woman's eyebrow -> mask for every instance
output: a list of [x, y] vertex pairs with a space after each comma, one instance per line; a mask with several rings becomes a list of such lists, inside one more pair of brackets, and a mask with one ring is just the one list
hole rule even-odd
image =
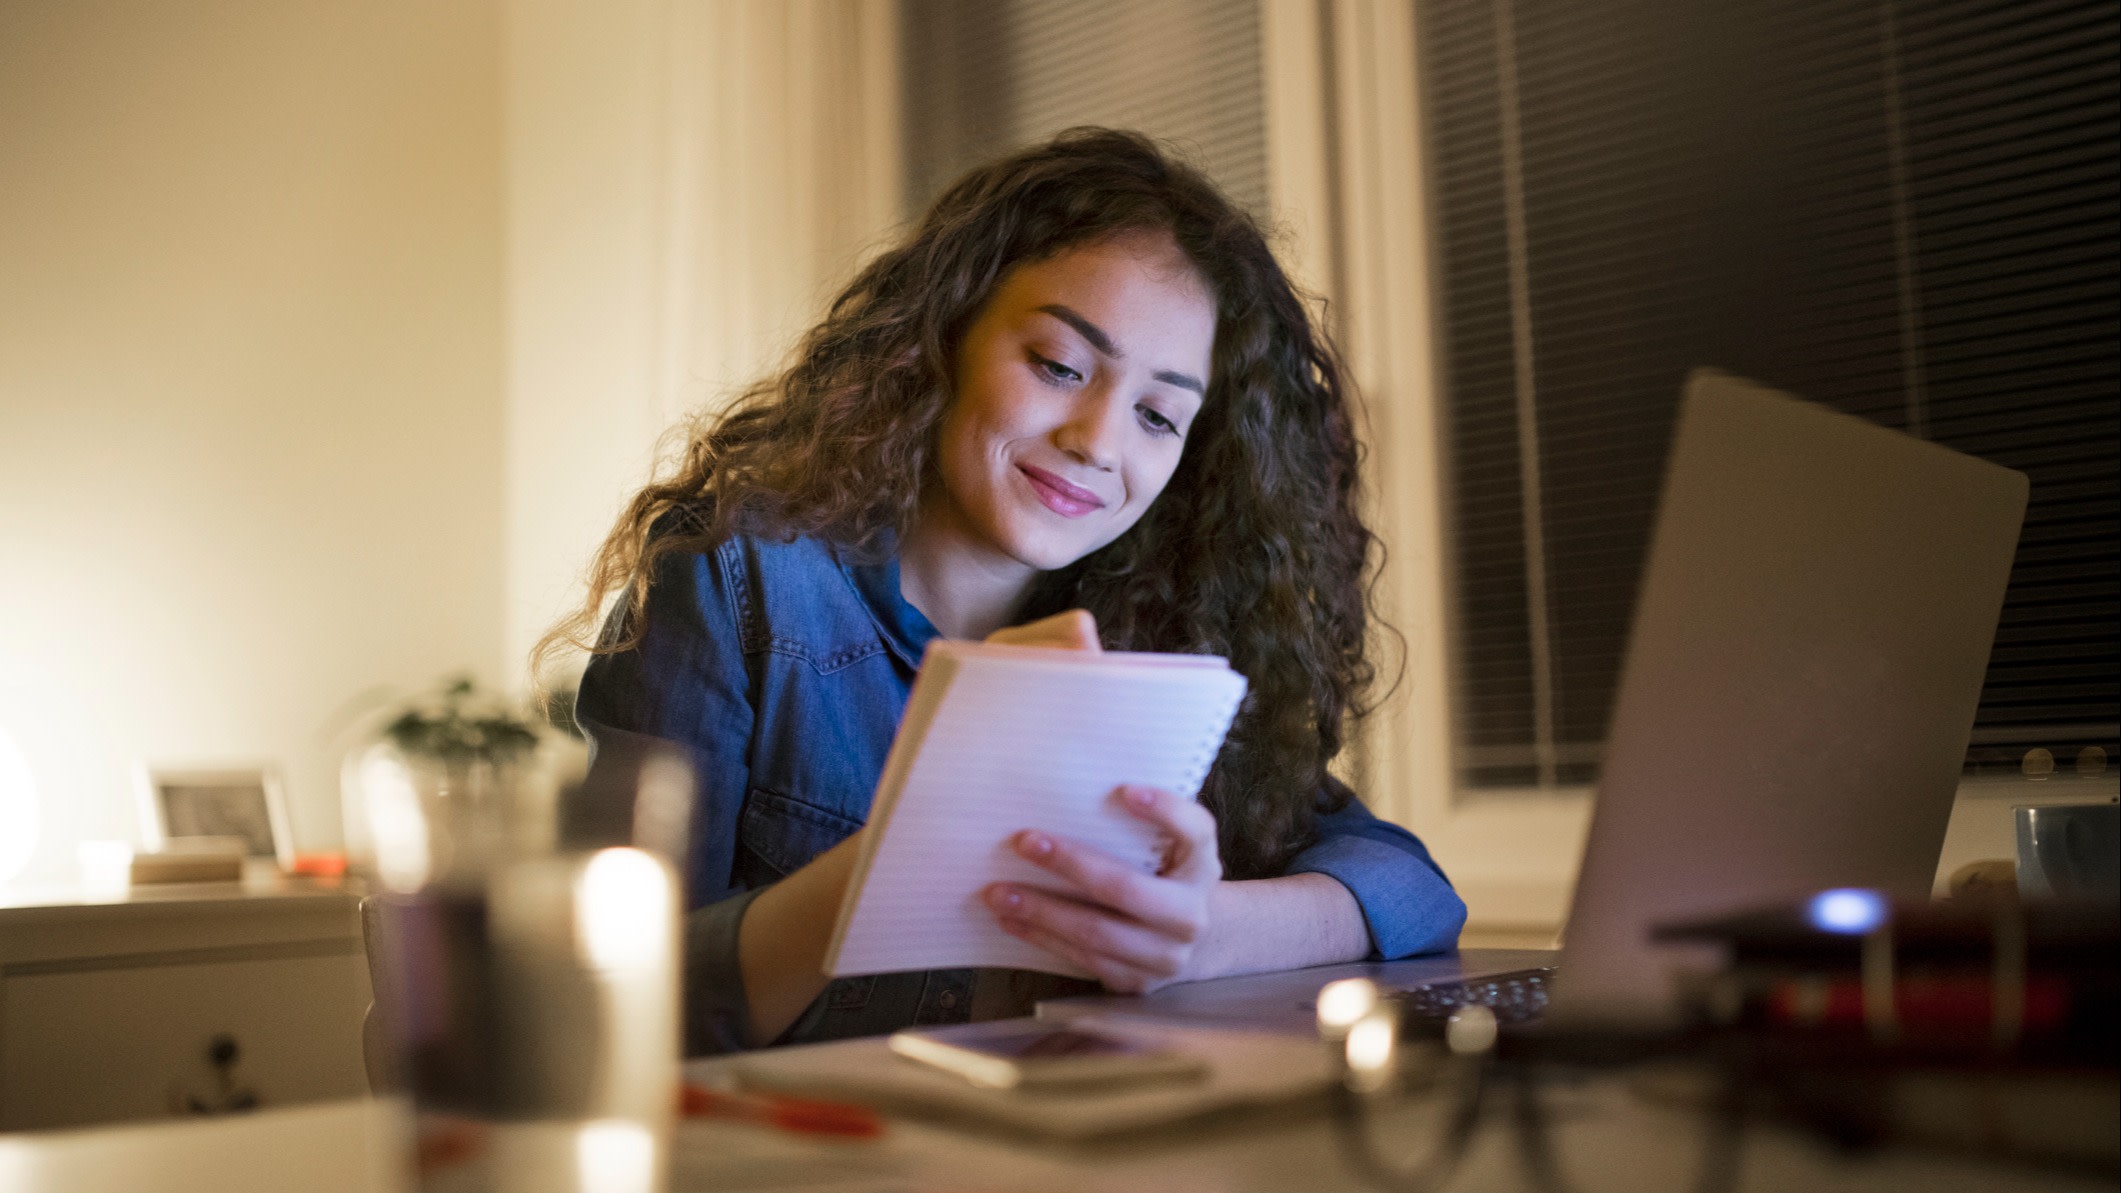
[[[1124, 353], [1120, 351], [1105, 331], [1073, 309], [1063, 304], [1053, 303], [1035, 308], [1037, 312], [1048, 314], [1066, 323], [1079, 333], [1100, 353], [1113, 359], [1124, 359]], [[1162, 369], [1152, 374], [1153, 379], [1192, 391], [1205, 397], [1204, 383], [1191, 375]]]
[[1102, 329], [1073, 309], [1062, 304], [1041, 305], [1036, 310], [1053, 316], [1068, 324], [1080, 334], [1100, 353], [1114, 359], [1123, 359], [1124, 355]]

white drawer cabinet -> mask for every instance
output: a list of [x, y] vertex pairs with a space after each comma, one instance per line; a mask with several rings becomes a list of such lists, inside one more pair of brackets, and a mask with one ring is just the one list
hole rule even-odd
[[0, 1130], [21, 1130], [240, 1110], [356, 1096], [367, 1091], [359, 1039], [369, 993], [355, 897], [347, 892], [278, 883], [150, 890], [102, 903], [48, 899], [0, 906]]

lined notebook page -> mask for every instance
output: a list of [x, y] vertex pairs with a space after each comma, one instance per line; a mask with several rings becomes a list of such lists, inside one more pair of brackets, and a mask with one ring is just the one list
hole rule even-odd
[[1114, 791], [1133, 782], [1196, 795], [1246, 689], [1245, 679], [1217, 660], [1195, 656], [1092, 655], [938, 642], [928, 653], [872, 808], [869, 839], [841, 913], [825, 969], [833, 976], [942, 968], [1007, 967], [1089, 977], [1059, 957], [1003, 933], [978, 894], [993, 881], [1013, 881], [1059, 889], [1058, 879], [1014, 855], [1007, 839], [1032, 827], [1088, 843], [1153, 872], [1160, 858], [1156, 829], [1116, 807]]

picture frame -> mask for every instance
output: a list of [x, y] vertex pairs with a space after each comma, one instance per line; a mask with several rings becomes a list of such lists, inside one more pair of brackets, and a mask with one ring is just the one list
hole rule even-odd
[[204, 766], [141, 765], [137, 773], [144, 843], [150, 849], [167, 849], [173, 839], [204, 836], [236, 837], [246, 841], [245, 856], [273, 860], [284, 872], [292, 869], [295, 858], [285, 795], [277, 767], [267, 764]]

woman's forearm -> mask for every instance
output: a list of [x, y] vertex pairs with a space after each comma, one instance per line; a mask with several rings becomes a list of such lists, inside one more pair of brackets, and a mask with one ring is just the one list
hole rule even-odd
[[823, 990], [828, 981], [822, 967], [837, 913], [861, 846], [858, 832], [759, 894], [746, 910], [738, 932], [738, 958], [748, 1010], [748, 1046], [761, 1047], [778, 1037]]
[[1370, 955], [1373, 945], [1360, 905], [1344, 885], [1324, 874], [1305, 873], [1270, 879], [1220, 882], [1211, 893], [1208, 928], [1181, 980], [1192, 980], [1355, 961]]

